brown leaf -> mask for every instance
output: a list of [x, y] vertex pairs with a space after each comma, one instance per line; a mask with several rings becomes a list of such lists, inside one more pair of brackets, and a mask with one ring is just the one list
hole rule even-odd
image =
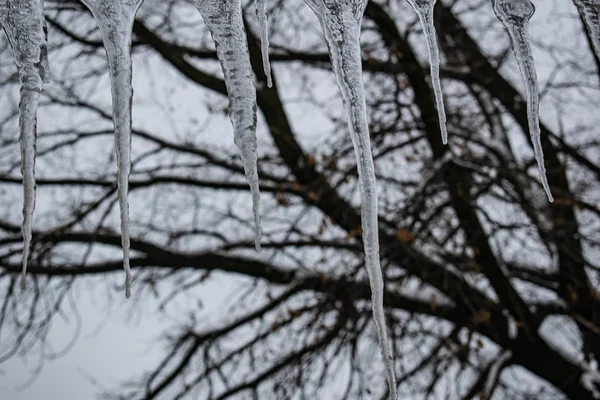
[[411, 232], [407, 229], [403, 228], [399, 228], [396, 232], [396, 237], [399, 241], [407, 243], [409, 243], [415, 240], [415, 237], [412, 232]]
[[433, 311], [435, 311], [437, 307], [436, 298], [435, 294], [432, 294], [430, 297], [430, 306]]
[[489, 322], [491, 318], [491, 313], [487, 310], [485, 309], [481, 309], [472, 315], [471, 320], [473, 320], [471, 321], [477, 325], [481, 324], [485, 324]]

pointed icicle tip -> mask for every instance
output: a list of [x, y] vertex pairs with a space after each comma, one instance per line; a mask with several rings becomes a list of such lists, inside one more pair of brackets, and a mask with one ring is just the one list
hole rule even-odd
[[255, 249], [257, 252], [261, 252], [262, 248], [261, 249], [260, 237], [256, 237], [258, 238], [255, 238]]
[[132, 280], [130, 272], [126, 272], [125, 292], [125, 296], [128, 300], [131, 296], [131, 286]]
[[543, 175], [541, 172], [540, 175], [544, 189], [546, 193], [548, 200], [550, 203], [554, 203], [554, 199], [546, 177], [544, 171]]
[[20, 284], [21, 290], [26, 290], [26, 278], [27, 266], [28, 254], [29, 246], [30, 246], [28, 241], [27, 240], [25, 244], [26, 248], [25, 248], [23, 253], [22, 266], [22, 270], [20, 276]]
[[255, 177], [257, 178], [251, 179], [252, 184], [250, 185], [253, 199], [253, 210], [255, 230], [255, 250], [260, 253], [261, 249], [261, 244], [262, 232], [260, 218], [260, 196], [258, 184], [258, 176]]

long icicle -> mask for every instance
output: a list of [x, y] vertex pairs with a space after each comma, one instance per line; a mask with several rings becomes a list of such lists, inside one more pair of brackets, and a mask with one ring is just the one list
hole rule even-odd
[[0, 0], [0, 23], [6, 34], [14, 55], [21, 84], [19, 110], [19, 122], [21, 153], [21, 171], [23, 178], [23, 191], [24, 195], [22, 231], [24, 240], [20, 286], [24, 290], [27, 284], [25, 279], [32, 235], [32, 222], [35, 205], [36, 186], [35, 179], [35, 169], [37, 126], [37, 111], [43, 83], [49, 83], [49, 68], [47, 54], [47, 30], [44, 16], [42, 0], [28, 0], [16, 1]]
[[546, 175], [539, 122], [539, 88], [536, 71], [528, 36], [528, 29], [529, 21], [535, 12], [535, 8], [531, 0], [492, 0], [495, 14], [507, 29], [510, 37], [526, 91], [528, 124], [531, 138], [534, 148], [534, 152], [538, 167], [541, 182], [550, 202], [554, 202]]
[[350, 132], [356, 155], [360, 184], [362, 205], [361, 209], [363, 238], [366, 268], [368, 273], [372, 292], [372, 307], [383, 359], [387, 374], [390, 399], [397, 399], [397, 393], [393, 358], [388, 338], [383, 305], [384, 283], [379, 256], [377, 190], [374, 165], [371, 149], [362, 76], [362, 63], [360, 47], [360, 24], [368, 0], [305, 0], [318, 17], [329, 47], [330, 57], [344, 104]]
[[217, 53], [223, 72], [229, 100], [229, 113], [234, 131], [234, 141], [240, 150], [246, 177], [251, 189], [255, 227], [255, 250], [260, 251], [261, 230], [259, 209], [260, 205], [260, 196], [257, 163], [257, 143], [256, 130], [257, 118], [256, 113], [257, 107], [254, 80], [242, 15], [241, 0], [195, 0], [196, 5], [210, 32], [215, 43]]
[[259, 22], [259, 26], [261, 41], [261, 50], [263, 63], [263, 67], [265, 74], [267, 78], [267, 85], [269, 88], [273, 86], [272, 80], [271, 69], [269, 57], [269, 48], [268, 23], [267, 7], [266, 0], [256, 0], [256, 14]]
[[115, 145], [118, 167], [118, 194], [121, 223], [121, 239], [124, 257], [123, 264], [126, 275], [126, 298], [130, 297], [132, 280], [129, 259], [130, 245], [128, 195], [128, 182], [131, 166], [132, 100], [133, 96], [132, 77], [131, 43], [132, 31], [135, 15], [144, 0], [81, 0], [92, 13], [100, 30], [108, 59], [113, 109], [113, 121], [115, 129]]
[[407, 0], [418, 16], [423, 29], [426, 40], [430, 65], [430, 72], [437, 108], [442, 139], [443, 144], [447, 144], [447, 139], [446, 116], [439, 72], [440, 68], [440, 61], [439, 50], [437, 45], [436, 32], [433, 19], [433, 11], [436, 0]]

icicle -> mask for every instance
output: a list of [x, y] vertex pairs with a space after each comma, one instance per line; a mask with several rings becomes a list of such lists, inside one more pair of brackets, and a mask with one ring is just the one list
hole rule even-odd
[[573, 0], [578, 9], [578, 10], [586, 25], [597, 57], [600, 58], [600, 0]]
[[497, 17], [501, 21], [508, 31], [526, 90], [528, 123], [531, 138], [542, 184], [550, 202], [554, 202], [546, 176], [539, 123], [539, 90], [536, 72], [528, 37], [528, 22], [536, 10], [531, 0], [492, 0], [494, 11]]
[[132, 31], [135, 15], [143, 0], [81, 0], [93, 14], [101, 33], [108, 60], [111, 85], [113, 112], [113, 121], [115, 129], [115, 144], [118, 167], [118, 193], [121, 223], [121, 236], [124, 258], [124, 269], [126, 273], [126, 297], [129, 298], [131, 293], [131, 274], [129, 262], [130, 238], [129, 232], [128, 183], [131, 165], [131, 149], [132, 99], [133, 95], [132, 78], [131, 43]]
[[260, 32], [261, 42], [261, 49], [263, 62], [263, 66], [265, 74], [267, 78], [267, 85], [269, 88], [272, 87], [272, 83], [271, 68], [269, 58], [269, 42], [267, 20], [267, 9], [266, 0], [256, 0], [256, 14], [259, 21]]
[[242, 15], [241, 0], [195, 0], [196, 5], [210, 32], [215, 43], [218, 57], [221, 63], [229, 99], [229, 113], [234, 131], [234, 141], [240, 150], [247, 180], [250, 186], [253, 199], [253, 209], [255, 224], [255, 250], [260, 251], [261, 232], [259, 211], [260, 199], [257, 163], [256, 112], [256, 92]]
[[332, 65], [343, 100], [351, 136], [357, 159], [362, 201], [362, 226], [366, 265], [371, 285], [373, 311], [383, 359], [387, 372], [391, 400], [397, 397], [393, 358], [388, 340], [383, 304], [383, 295], [384, 285], [379, 257], [377, 195], [375, 175], [368, 128], [362, 74], [360, 43], [360, 23], [368, 0], [305, 0], [318, 17], [328, 44]]
[[25, 289], [26, 284], [25, 277], [32, 233], [32, 221], [35, 205], [35, 168], [38, 103], [43, 84], [49, 82], [49, 68], [47, 54], [47, 29], [44, 17], [42, 0], [26, 0], [16, 1], [0, 0], [0, 25], [4, 29], [13, 52], [18, 71], [21, 84], [19, 110], [19, 123], [20, 135], [24, 200], [23, 207], [23, 220], [22, 227], [24, 242], [22, 263], [21, 288]]
[[436, 34], [433, 19], [433, 11], [436, 0], [407, 0], [417, 14], [423, 29], [426, 40], [430, 64], [430, 71], [436, 102], [443, 144], [447, 144], [446, 116], [440, 79], [439, 75], [440, 63], [439, 50], [437, 45]]

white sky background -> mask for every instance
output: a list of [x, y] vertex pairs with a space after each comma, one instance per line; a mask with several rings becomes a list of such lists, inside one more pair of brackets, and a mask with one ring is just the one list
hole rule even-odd
[[[99, 390], [89, 378], [97, 379], [100, 389], [115, 388], [121, 380], [137, 377], [150, 366], [154, 366], [163, 353], [161, 343], [156, 340], [162, 332], [178, 318], [185, 318], [177, 315], [177, 303], [182, 300], [182, 310], [190, 307], [183, 299], [172, 304], [167, 313], [171, 317], [155, 318], [157, 302], [148, 292], [137, 292], [134, 279], [132, 299], [126, 301], [121, 291], [113, 293], [111, 300], [106, 300], [106, 285], [95, 285], [102, 277], [78, 282], [73, 294], [80, 312], [82, 330], [76, 342], [66, 355], [56, 360], [46, 362], [37, 379], [23, 391], [16, 391], [17, 387], [29, 380], [31, 374], [23, 359], [16, 357], [0, 365], [0, 396], [1, 400], [92, 399]], [[187, 101], [208, 95], [194, 87], [185, 87], [186, 79], [177, 76], [175, 72], [156, 66], [151, 59], [148, 64], [138, 64], [134, 61], [135, 98], [134, 126], [159, 126], [179, 137], [194, 137], [194, 128], [201, 124], [207, 116], [198, 101]], [[536, 0], [537, 12], [531, 23], [531, 34], [534, 39], [543, 42], [559, 40], [578, 46], [587, 46], [582, 37], [569, 36], [577, 27], [572, 4], [565, 0]], [[235, 299], [229, 295], [244, 285], [244, 280], [230, 275], [218, 275], [194, 293], [202, 302], [210, 321], [223, 323], [223, 305], [230, 306]], [[316, 129], [302, 105], [294, 110], [294, 103], [290, 102], [287, 109], [296, 117], [290, 118], [304, 133], [300, 139], [302, 144], [313, 149], [315, 142], [327, 142], [320, 134], [329, 128], [321, 126]], [[201, 134], [210, 136], [211, 143], [220, 147], [234, 147], [232, 130], [226, 117], [211, 122], [211, 130]], [[58, 317], [49, 336], [50, 343], [60, 350], [72, 337], [75, 326], [73, 316], [69, 314], [70, 321], [62, 325]], [[542, 101], [541, 114], [546, 123], [555, 127], [552, 112], [556, 99], [549, 98]], [[539, 51], [533, 48], [542, 89], [550, 72]], [[332, 80], [320, 90], [322, 97], [333, 99], [342, 104]], [[259, 154], [263, 155], [271, 140], [263, 134], [259, 136]], [[52, 204], [39, 198], [36, 213], [40, 214], [51, 209]], [[515, 62], [503, 70], [512, 76], [519, 77]], [[277, 78], [284, 81], [280, 87], [292, 79], [276, 69]], [[105, 100], [110, 102], [108, 85], [99, 88]], [[156, 73], [155, 87], [147, 86], [147, 76]], [[134, 193], [131, 198], [131, 220], [136, 218]], [[40, 125], [51, 122], [51, 115], [40, 115]], [[120, 272], [108, 278], [120, 283], [124, 277]], [[226, 105], [226, 99], [210, 94], [220, 105]], [[563, 335], [554, 336], [558, 343], [565, 343]], [[137, 317], [131, 318], [131, 309], [136, 309]], [[20, 205], [17, 201], [15, 208], [20, 216]], [[285, 98], [292, 98], [294, 93], [285, 93]], [[401, 8], [406, 11], [411, 10], [404, 3]], [[550, 323], [555, 330], [561, 324]], [[30, 365], [37, 365], [37, 360], [33, 358]], [[44, 172], [38, 166], [38, 176]], [[261, 120], [259, 115], [259, 132], [261, 128]], [[222, 290], [225, 284], [230, 290]], [[276, 35], [271, 41], [277, 43]], [[136, 140], [132, 143], [135, 151]]]

